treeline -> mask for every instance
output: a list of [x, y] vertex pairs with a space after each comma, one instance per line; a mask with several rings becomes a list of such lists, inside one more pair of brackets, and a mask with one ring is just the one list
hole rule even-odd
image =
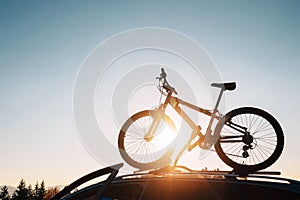
[[17, 188], [13, 193], [12, 195], [9, 194], [8, 187], [4, 186], [0, 188], [0, 199], [3, 200], [48, 200], [52, 198], [55, 194], [59, 192], [59, 188], [57, 187], [51, 187], [47, 189], [45, 189], [45, 184], [43, 180], [40, 185], [37, 181], [33, 189], [31, 185], [30, 184], [27, 188], [25, 181], [22, 179], [17, 187]]

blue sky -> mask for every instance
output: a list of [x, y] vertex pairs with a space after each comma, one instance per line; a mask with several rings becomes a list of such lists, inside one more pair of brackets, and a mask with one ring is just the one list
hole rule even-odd
[[160, 27], [174, 29], [190, 36], [204, 47], [216, 64], [225, 81], [237, 81], [239, 90], [227, 94], [227, 110], [246, 105], [264, 108], [272, 113], [282, 124], [286, 137], [286, 144], [284, 152], [274, 168], [283, 172], [283, 175], [300, 179], [300, 162], [297, 157], [299, 136], [298, 131], [300, 94], [299, 96], [300, 34], [300, 1], [282, 1], [151, 1], [147, 2], [135, 1], [0, 1], [0, 150], [1, 154], [0, 177], [0, 184], [17, 185], [21, 177], [33, 184], [38, 180], [44, 180], [48, 185], [66, 184], [83, 174], [101, 167], [83, 148], [76, 134], [72, 112], [72, 93], [77, 71], [86, 56], [97, 44], [114, 34], [133, 28], [150, 27]]

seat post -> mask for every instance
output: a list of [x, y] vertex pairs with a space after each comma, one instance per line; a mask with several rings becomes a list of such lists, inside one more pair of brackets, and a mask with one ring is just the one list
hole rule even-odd
[[224, 88], [221, 88], [221, 90], [217, 100], [216, 104], [214, 108], [213, 115], [214, 116], [220, 103], [222, 97], [223, 91], [224, 93]]
[[223, 93], [225, 89], [222, 87], [216, 103], [212, 113], [211, 116], [208, 127], [207, 126], [206, 136], [207, 134], [211, 135], [212, 130], [211, 129], [213, 122], [213, 121], [215, 117], [215, 115], [217, 111], [217, 109], [220, 103], [222, 96]]

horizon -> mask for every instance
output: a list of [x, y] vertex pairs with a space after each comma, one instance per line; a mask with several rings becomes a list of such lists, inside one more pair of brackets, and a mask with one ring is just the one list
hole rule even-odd
[[[299, 49], [300, 17], [300, 1], [212, 1], [191, 1], [182, 3], [178, 1], [152, 2], [142, 2], [135, 1], [118, 3], [88, 2], [77, 1], [67, 2], [46, 2], [32, 1], [20, 2], [0, 1], [1, 42], [0, 49], [0, 90], [1, 94], [0, 105], [0, 149], [2, 157], [0, 168], [0, 185], [17, 186], [22, 177], [28, 185], [44, 180], [47, 185], [67, 185], [82, 176], [94, 170], [105, 167], [99, 163], [83, 144], [75, 127], [72, 104], [73, 91], [77, 75], [81, 65], [89, 54], [97, 45], [113, 35], [135, 28], [152, 27], [159, 27], [178, 31], [192, 38], [204, 48], [215, 64], [224, 82], [237, 81], [237, 89], [226, 93], [226, 112], [238, 107], [251, 106], [261, 108], [271, 113], [280, 123], [283, 129], [285, 138], [284, 150], [277, 162], [266, 170], [282, 171], [281, 176], [300, 180], [300, 161], [297, 154], [300, 136], [297, 132], [298, 117], [300, 97], [299, 91], [300, 53]], [[199, 150], [184, 156], [179, 163], [194, 168], [218, 168], [222, 170], [230, 169], [214, 153], [202, 159]], [[155, 77], [148, 77], [152, 80], [155, 81]], [[127, 109], [134, 110], [133, 106]]]

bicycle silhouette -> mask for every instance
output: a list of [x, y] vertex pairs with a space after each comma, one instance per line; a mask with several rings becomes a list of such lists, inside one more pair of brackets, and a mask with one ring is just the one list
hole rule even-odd
[[[237, 172], [252, 173], [266, 168], [272, 165], [279, 157], [282, 152], [284, 144], [284, 137], [282, 129], [280, 125], [274, 117], [265, 111], [257, 108], [249, 107], [242, 107], [233, 110], [224, 115], [217, 110], [224, 91], [236, 89], [236, 82], [226, 83], [211, 83], [212, 87], [220, 88], [220, 92], [214, 108], [212, 111], [196, 106], [174, 96], [178, 93], [166, 80], [167, 74], [162, 67], [160, 77], [156, 77], [159, 81], [158, 88], [162, 95], [166, 95], [165, 101], [157, 108], [153, 110], [145, 110], [137, 113], [132, 116], [125, 122], [120, 131], [118, 139], [118, 145], [121, 156], [129, 165], [142, 170], [162, 168], [172, 163], [170, 157], [174, 152], [167, 148], [158, 148], [155, 143], [159, 142], [160, 136], [168, 130], [175, 130], [176, 126], [169, 116], [165, 114], [166, 108], [169, 105], [177, 112], [193, 131], [187, 142], [177, 155], [174, 163], [174, 167], [185, 150], [191, 150], [197, 146], [203, 149], [209, 149], [214, 145], [215, 151], [222, 161], [231, 167]], [[204, 135], [200, 126], [195, 124], [191, 118], [181, 109], [180, 104], [211, 117], [207, 129]], [[213, 133], [212, 128], [214, 120], [218, 121]]]

